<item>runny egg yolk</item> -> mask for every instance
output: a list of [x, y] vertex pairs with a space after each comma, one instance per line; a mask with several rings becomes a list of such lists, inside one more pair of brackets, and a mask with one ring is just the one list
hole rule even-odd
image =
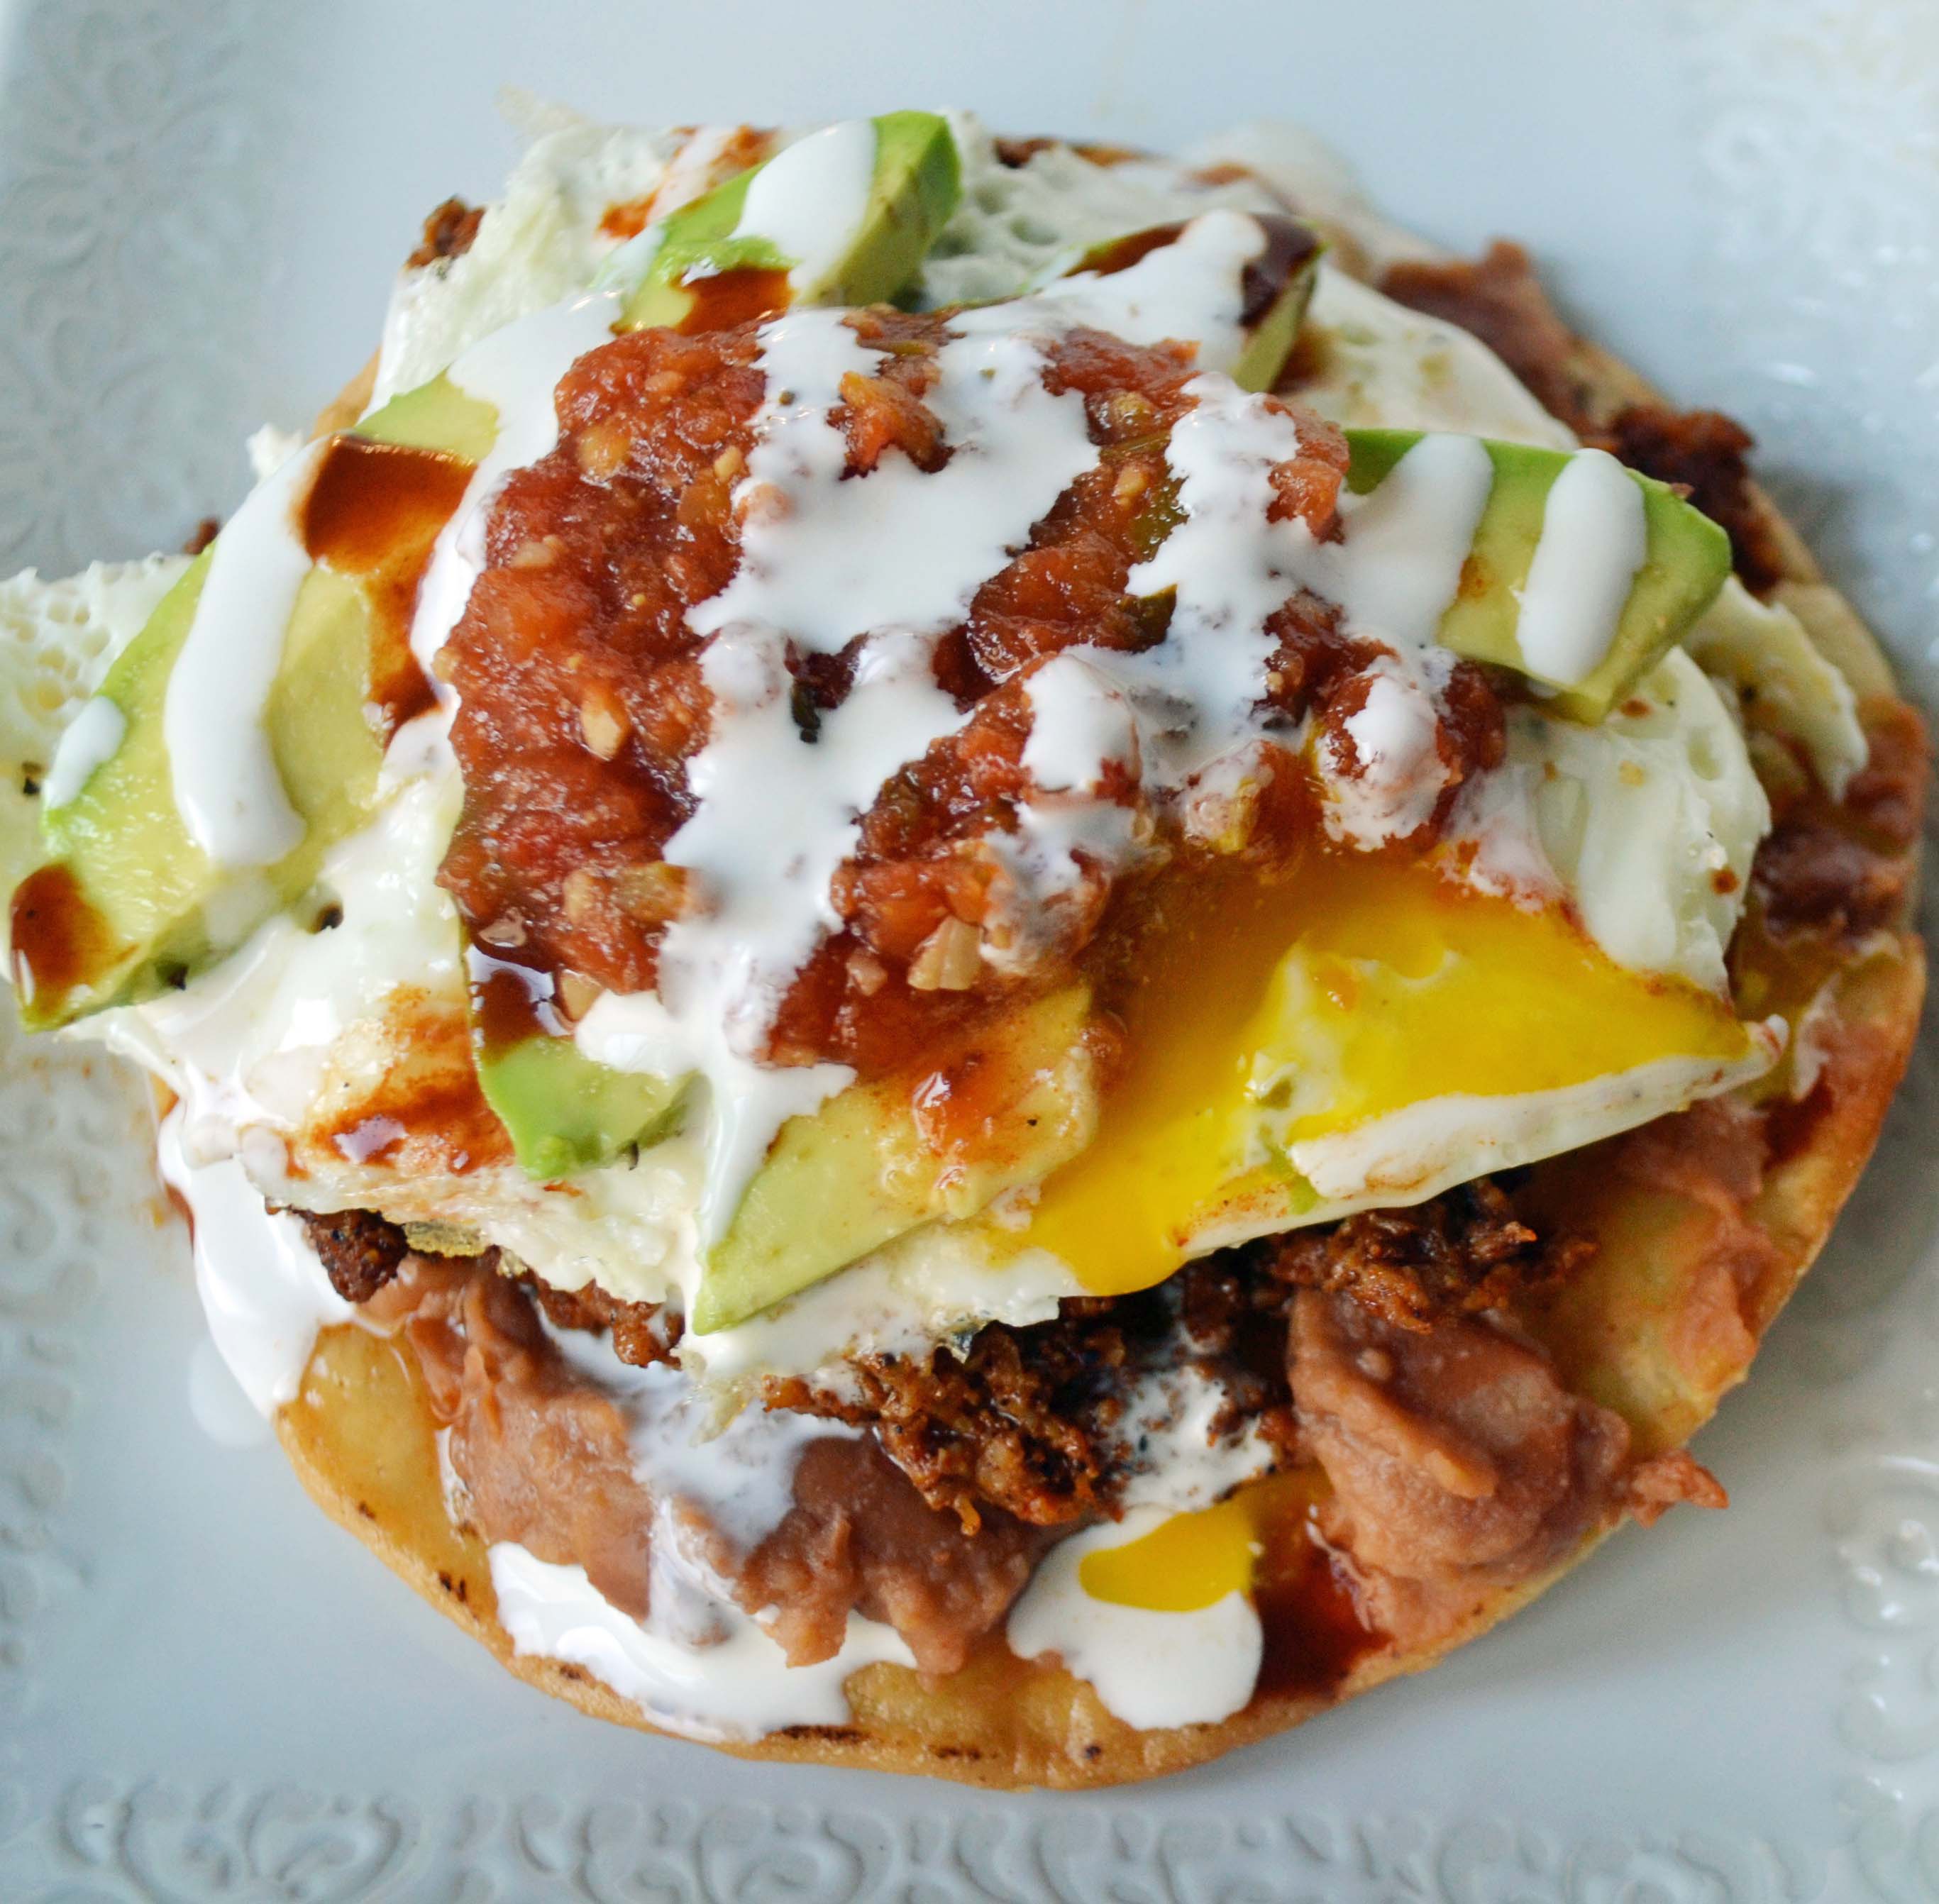
[[1020, 1245], [1051, 1251], [1097, 1294], [1121, 1294], [1158, 1283], [1186, 1260], [1196, 1221], [1237, 1186], [1275, 1184], [1295, 1214], [1318, 1200], [1287, 1160], [1288, 1145], [1348, 1130], [1417, 1103], [1448, 1096], [1504, 1097], [1575, 1086], [1670, 1057], [1734, 1062], [1752, 1048], [1730, 1003], [1688, 981], [1618, 966], [1558, 908], [1533, 909], [1472, 890], [1425, 865], [1315, 853], [1286, 879], [1232, 881], [1153, 934], [1140, 958], [1134, 989], [1123, 1007], [1129, 1055], [1088, 1148], [1047, 1179]]
[[1173, 1514], [1146, 1533], [1120, 1545], [1098, 1549], [1085, 1555], [1078, 1565], [1079, 1583], [1086, 1594], [1100, 1601], [1161, 1612], [1192, 1613], [1215, 1605], [1234, 1592], [1249, 1592], [1260, 1545], [1251, 1505], [1243, 1492], [1210, 1509]]

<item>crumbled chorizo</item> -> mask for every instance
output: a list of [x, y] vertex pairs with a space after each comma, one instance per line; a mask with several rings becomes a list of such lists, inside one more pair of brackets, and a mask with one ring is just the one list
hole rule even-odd
[[358, 1305], [365, 1303], [394, 1277], [410, 1248], [403, 1230], [373, 1212], [354, 1209], [326, 1214], [297, 1212], [333, 1288], [345, 1300]]
[[1274, 1279], [1291, 1286], [1349, 1294], [1365, 1309], [1396, 1327], [1426, 1332], [1441, 1317], [1503, 1308], [1519, 1295], [1559, 1282], [1581, 1266], [1594, 1246], [1583, 1239], [1563, 1236], [1545, 1245], [1535, 1230], [1518, 1218], [1507, 1193], [1484, 1177], [1417, 1206], [1362, 1212], [1326, 1229], [1292, 1232], [1279, 1241], [1271, 1267]]
[[608, 1332], [613, 1350], [621, 1361], [639, 1367], [673, 1360], [682, 1332], [681, 1319], [656, 1303], [623, 1300], [611, 1295], [596, 1283], [589, 1282], [570, 1291], [556, 1289], [536, 1276], [525, 1278], [547, 1318], [555, 1328], [593, 1333]]
[[1187, 1267], [1160, 1288], [1121, 1297], [1072, 1299], [1055, 1320], [1027, 1326], [986, 1325], [964, 1349], [940, 1346], [920, 1355], [869, 1354], [851, 1364], [854, 1389], [839, 1396], [793, 1377], [769, 1381], [768, 1405], [831, 1417], [871, 1431], [932, 1507], [953, 1508], [970, 1526], [990, 1507], [1032, 1525], [1065, 1524], [1113, 1510], [1132, 1453], [1114, 1432], [1131, 1386], [1153, 1368], [1189, 1363], [1219, 1385], [1226, 1399], [1213, 1431], [1226, 1436], [1256, 1422], [1268, 1443], [1288, 1449], [1293, 1437], [1285, 1366], [1288, 1309], [1301, 1287], [1343, 1292], [1397, 1327], [1423, 1333], [1441, 1316], [1478, 1312], [1566, 1277], [1587, 1258], [1588, 1245], [1565, 1237], [1545, 1242], [1516, 1218], [1507, 1194], [1485, 1179], [1412, 1209], [1381, 1211], [1214, 1255]]
[[455, 196], [440, 203], [425, 220], [419, 244], [405, 261], [406, 269], [422, 269], [462, 255], [470, 249], [484, 215], [484, 208], [470, 206]]

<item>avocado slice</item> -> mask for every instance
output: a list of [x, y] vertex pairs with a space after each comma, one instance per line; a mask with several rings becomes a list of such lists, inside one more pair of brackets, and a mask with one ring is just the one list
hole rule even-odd
[[1277, 385], [1295, 346], [1314, 287], [1323, 245], [1315, 233], [1295, 219], [1268, 214], [1257, 218], [1267, 233], [1267, 248], [1247, 266], [1241, 281], [1241, 321], [1248, 339], [1230, 375], [1242, 389], [1257, 392], [1270, 391]]
[[424, 385], [397, 396], [355, 426], [353, 434], [400, 447], [440, 452], [474, 465], [482, 461], [496, 443], [498, 420], [495, 406], [462, 391], [442, 373]]
[[630, 1150], [661, 1141], [677, 1129], [685, 1081], [610, 1068], [583, 1055], [552, 1002], [553, 983], [549, 975], [492, 957], [474, 946], [468, 954], [473, 1054], [481, 1090], [510, 1139], [516, 1160], [528, 1175], [543, 1182], [616, 1162]]
[[214, 865], [193, 839], [175, 806], [163, 717], [170, 674], [193, 621], [213, 551], [193, 564], [106, 675], [100, 692], [120, 721], [119, 742], [65, 804], [41, 816], [49, 861], [20, 887], [12, 901], [14, 977], [26, 1023], [47, 1029], [99, 1009], [151, 996], [222, 957], [312, 886], [327, 850], [370, 817], [388, 729], [428, 697], [408, 649], [408, 611], [416, 576], [495, 427], [495, 413], [440, 377], [331, 442], [304, 506], [303, 530], [315, 562], [299, 588], [263, 716], [275, 765], [303, 836], [283, 857], [265, 868]]
[[[652, 246], [643, 277], [628, 302], [619, 328], [711, 329], [801, 305], [859, 306], [892, 299], [911, 281], [960, 197], [959, 157], [947, 120], [933, 114], [901, 111], [866, 120], [842, 122], [806, 137], [673, 214], [637, 241]], [[845, 230], [825, 230], [826, 207], [859, 172], [857, 157], [870, 166], [865, 193], [851, 208]]]
[[[1463, 569], [1459, 590], [1438, 624], [1438, 641], [1465, 657], [1514, 669], [1549, 690], [1548, 705], [1584, 722], [1599, 721], [1711, 605], [1731, 569], [1727, 534], [1665, 485], [1616, 464], [1602, 452], [1572, 452], [1486, 440], [1482, 443], [1493, 468], [1492, 482]], [[1572, 680], [1524, 651], [1531, 574], [1545, 528], [1566, 537], [1571, 525], [1551, 522], [1550, 503], [1556, 484], [1575, 465], [1571, 485], [1587, 476], [1603, 493], [1588, 496], [1590, 507], [1624, 514], [1623, 481], [1633, 485], [1640, 497], [1639, 522], [1630, 523], [1640, 556], [1598, 660]], [[1360, 428], [1346, 431], [1350, 455], [1347, 487], [1356, 496], [1372, 494], [1423, 438], [1420, 432]]]
[[[1313, 230], [1295, 218], [1277, 214], [1246, 214], [1265, 232], [1265, 248], [1244, 266], [1240, 278], [1240, 326], [1245, 339], [1239, 357], [1227, 370], [1235, 382], [1249, 391], [1267, 391], [1276, 384], [1291, 354], [1314, 287], [1323, 242]], [[1038, 284], [1088, 274], [1106, 278], [1131, 269], [1184, 236], [1190, 221], [1181, 221], [1129, 233], [1055, 261]]]
[[973, 1045], [916, 1075], [849, 1087], [814, 1113], [786, 1123], [744, 1195], [727, 1233], [706, 1258], [689, 1323], [699, 1334], [728, 1328], [817, 1282], [922, 1223], [974, 1214], [1005, 1191], [1037, 1181], [1084, 1148], [1095, 1124], [1098, 1085], [1085, 1033], [1091, 1010], [1088, 988], [1078, 984], [1052, 994], [987, 1028]]

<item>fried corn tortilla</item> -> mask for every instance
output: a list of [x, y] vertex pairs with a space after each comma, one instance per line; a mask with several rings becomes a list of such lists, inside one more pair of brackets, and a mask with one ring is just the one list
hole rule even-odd
[[[1787, 605], [1853, 686], [1874, 756], [1837, 811], [1815, 789], [1773, 786], [1779, 839], [1829, 832], [1863, 837], [1886, 894], [1864, 932], [1817, 926], [1776, 932], [1755, 898], [1733, 947], [1733, 978], [1743, 1008], [1809, 1016], [1810, 1045], [1779, 1076], [1534, 1168], [1519, 1195], [1522, 1208], [1558, 1212], [1599, 1248], [1557, 1291], [1520, 1300], [1512, 1320], [1546, 1350], [1564, 1387], [1615, 1411], [1629, 1427], [1631, 1455], [1674, 1477], [1667, 1498], [1706, 1498], [1678, 1453], [1749, 1369], [1761, 1339], [1816, 1256], [1868, 1159], [1914, 1040], [1925, 967], [1910, 917], [1925, 744], [1876, 643], [1766, 497], [1752, 491], [1746, 505], [1778, 570], [1771, 597]], [[1113, 1717], [1090, 1687], [1050, 1662], [1019, 1659], [994, 1632], [961, 1671], [934, 1677], [891, 1663], [866, 1665], [848, 1680], [849, 1724], [793, 1728], [726, 1750], [747, 1758], [929, 1774], [986, 1787], [1094, 1787], [1174, 1772], [1274, 1734], [1400, 1674], [1420, 1670], [1521, 1607], [1581, 1559], [1629, 1511], [1650, 1519], [1650, 1501], [1609, 1502], [1554, 1560], [1525, 1578], [1378, 1609], [1389, 1630], [1368, 1632], [1308, 1527], [1329, 1506], [1325, 1471], [1307, 1466], [1254, 1485], [1262, 1598], [1275, 1607], [1265, 1669], [1250, 1704], [1223, 1722], [1140, 1731]], [[320, 1338], [299, 1394], [277, 1419], [282, 1443], [310, 1495], [392, 1569], [529, 1683], [597, 1717], [653, 1731], [643, 1711], [577, 1666], [517, 1651], [498, 1617], [486, 1542], [448, 1514], [427, 1387], [406, 1338], [339, 1326]], [[1556, 327], [1533, 348], [1581, 430], [1660, 399], [1627, 367]], [[357, 412], [367, 370], [319, 426]], [[1334, 233], [1336, 257], [1357, 262], [1350, 236]], [[1514, 338], [1490, 338], [1514, 363]], [[1283, 392], [1298, 397], [1298, 363]]]

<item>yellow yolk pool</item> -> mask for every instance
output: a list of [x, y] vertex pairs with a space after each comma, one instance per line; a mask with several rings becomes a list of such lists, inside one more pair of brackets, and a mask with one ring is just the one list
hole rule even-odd
[[1249, 1591], [1259, 1544], [1251, 1506], [1243, 1492], [1209, 1510], [1174, 1514], [1142, 1536], [1119, 1546], [1100, 1548], [1085, 1555], [1079, 1565], [1078, 1580], [1085, 1592], [1096, 1601], [1161, 1612], [1192, 1613], [1216, 1604], [1231, 1593]]
[[1430, 868], [1356, 856], [1313, 855], [1288, 879], [1233, 883], [1152, 936], [1123, 1009], [1130, 1056], [1088, 1148], [1048, 1179], [1020, 1245], [1051, 1251], [1097, 1294], [1119, 1294], [1155, 1285], [1187, 1260], [1196, 1220], [1237, 1183], [1277, 1182], [1295, 1212], [1318, 1200], [1286, 1160], [1288, 1145], [1349, 1130], [1408, 1107], [1442, 1097], [1508, 1097], [1566, 1088], [1668, 1057], [1736, 1062], [1752, 1045], [1728, 1002], [1685, 981], [1638, 972], [1615, 964], [1559, 909], [1530, 910], [1458, 885]]

